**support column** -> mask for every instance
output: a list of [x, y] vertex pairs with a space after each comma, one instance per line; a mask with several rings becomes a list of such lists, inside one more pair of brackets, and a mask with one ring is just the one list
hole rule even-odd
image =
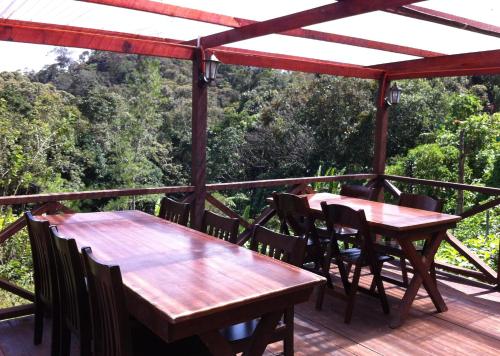
[[197, 48], [193, 61], [192, 84], [192, 145], [191, 154], [192, 158], [191, 175], [191, 184], [195, 187], [191, 215], [191, 226], [194, 228], [200, 228], [205, 205], [206, 191], [206, 160], [207, 138], [207, 85], [201, 78], [201, 50]]
[[[387, 149], [388, 125], [388, 106], [385, 99], [385, 95], [390, 83], [387, 79], [385, 72], [379, 81], [379, 87], [376, 104], [377, 108], [376, 118], [376, 122], [374, 138], [373, 172], [376, 174], [384, 174], [385, 170], [385, 166]], [[374, 186], [378, 192], [378, 201], [383, 201], [384, 196], [383, 191], [384, 186], [382, 180], [377, 179], [376, 183]]]
[[385, 101], [385, 94], [391, 82], [387, 80], [387, 76], [385, 73], [379, 81], [379, 88], [376, 105], [377, 105], [376, 123], [374, 140], [373, 173], [378, 174], [384, 174], [385, 170], [385, 166], [387, 149], [388, 123], [388, 106]]

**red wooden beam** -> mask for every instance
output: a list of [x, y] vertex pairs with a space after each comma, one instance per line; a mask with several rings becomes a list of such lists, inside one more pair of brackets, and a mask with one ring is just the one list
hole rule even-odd
[[[137, 0], [132, 2], [127, 0], [82, 0], [87, 2], [124, 8], [186, 19], [230, 27], [237, 28], [256, 23], [257, 21], [224, 15], [178, 6], [166, 4], [148, 0]], [[403, 54], [420, 57], [430, 57], [443, 55], [439, 53], [415, 48], [348, 36], [306, 29], [295, 29], [280, 33], [280, 34], [294, 37], [305, 38], [328, 42], [337, 43]], [[189, 44], [194, 44], [194, 41], [190, 41]]]
[[[413, 60], [382, 64], [369, 67], [389, 72], [389, 75], [396, 75], [401, 73], [416, 72], [425, 72], [456, 71], [457, 73], [462, 70], [466, 70], [488, 68], [493, 68], [500, 67], [500, 50], [492, 50], [486, 51], [468, 53]], [[452, 72], [450, 75], [454, 75]]]
[[416, 2], [415, 0], [373, 0], [369, 1], [361, 0], [352, 0], [339, 2], [292, 14], [269, 20], [247, 25], [242, 27], [214, 34], [201, 38], [201, 47], [208, 48], [216, 47], [221, 45], [275, 33], [280, 33], [289, 30], [333, 20], [361, 14], [392, 7], [397, 7]]
[[434, 71], [420, 72], [403, 72], [395, 74], [389, 74], [388, 76], [390, 80], [410, 79], [421, 78], [447, 77], [458, 76], [484, 75], [496, 75], [500, 74], [500, 67], [489, 67], [485, 68], [480, 68], [457, 70]]
[[[132, 53], [164, 57], [172, 57], [179, 54], [176, 50], [171, 54], [172, 49], [179, 49], [183, 51], [183, 56], [178, 56], [174, 58], [188, 59], [192, 58], [193, 47], [179, 45], [177, 40], [117, 32], [51, 24], [38, 23], [16, 20], [0, 19], [0, 40], [23, 42], [113, 51], [123, 53]], [[295, 70], [300, 71], [366, 78], [378, 78], [382, 71], [348, 64], [291, 56], [232, 48], [219, 47], [214, 50], [223, 62], [229, 64], [237, 64], [288, 70]]]
[[139, 36], [131, 37], [119, 37], [115, 35], [109, 34], [105, 31], [82, 29], [78, 32], [74, 26], [72, 29], [62, 29], [60, 26], [47, 24], [39, 24], [22, 21], [4, 19], [0, 19], [0, 40], [60, 46], [92, 49], [117, 52], [122, 53], [130, 53], [155, 56], [183, 59], [191, 59], [193, 54], [193, 48], [188, 46], [164, 41], [156, 41], [149, 39], [139, 39]]
[[340, 76], [353, 77], [369, 79], [378, 79], [382, 75], [382, 71], [355, 65], [312, 59], [305, 60], [301, 57], [260, 52], [255, 51], [231, 49], [224, 47], [220, 47], [212, 50], [223, 63], [228, 64], [242, 65], [269, 68], [315, 73], [319, 73]]
[[495, 37], [500, 37], [500, 27], [466, 18], [435, 10], [413, 5], [403, 6], [404, 7], [386, 9], [385, 11], [396, 14], [408, 17], [426, 21], [457, 28]]

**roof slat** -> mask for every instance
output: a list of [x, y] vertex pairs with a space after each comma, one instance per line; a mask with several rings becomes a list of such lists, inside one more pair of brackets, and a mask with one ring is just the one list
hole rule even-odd
[[[236, 28], [256, 23], [257, 21], [224, 15], [173, 5], [147, 0], [137, 0], [132, 2], [127, 0], [82, 0], [86, 2], [129, 9], [180, 18], [224, 26]], [[360, 38], [313, 30], [298, 28], [279, 33], [279, 34], [290, 36], [334, 43], [338, 43], [348, 45], [385, 51], [420, 57], [430, 57], [443, 55], [440, 53], [416, 48]], [[186, 43], [188, 44], [195, 44], [194, 40]]]
[[500, 37], [500, 27], [493, 25], [477, 21], [443, 12], [413, 5], [408, 5], [397, 8], [389, 8], [385, 10], [387, 12], [426, 21], [448, 26], [460, 29], [474, 32], [489, 36]]
[[361, 14], [391, 7], [397, 7], [416, 2], [415, 0], [373, 0], [369, 1], [361, 0], [352, 0], [339, 2], [292, 14], [269, 20], [251, 24], [238, 28], [221, 32], [200, 38], [202, 48], [211, 48], [226, 44], [276, 33], [280, 33], [289, 30], [333, 20]]

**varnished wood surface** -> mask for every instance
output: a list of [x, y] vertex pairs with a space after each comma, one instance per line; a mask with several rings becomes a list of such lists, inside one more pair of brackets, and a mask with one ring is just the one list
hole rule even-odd
[[[497, 355], [500, 348], [500, 317], [498, 313], [500, 306], [500, 292], [469, 281], [458, 281], [439, 275], [438, 284], [449, 307], [449, 311], [445, 313], [435, 313], [430, 299], [423, 288], [419, 292], [414, 306], [406, 323], [398, 329], [389, 329], [388, 324], [390, 317], [380, 312], [378, 300], [363, 294], [359, 295], [351, 324], [347, 325], [343, 323], [343, 313], [345, 302], [330, 295], [326, 296], [323, 310], [317, 312], [314, 308], [314, 301], [297, 306], [295, 316], [295, 356], [351, 355], [480, 355]], [[32, 316], [0, 322], [0, 355], [11, 356], [49, 356], [50, 332], [45, 333], [43, 343], [37, 347], [32, 344], [33, 322]], [[403, 289], [388, 285], [387, 292], [390, 304], [394, 305], [401, 297]], [[282, 343], [276, 343], [268, 347], [264, 356], [278, 355], [282, 350]], [[360, 283], [364, 286], [369, 286], [371, 281], [368, 271], [364, 269]], [[399, 276], [398, 270], [387, 264], [383, 273], [395, 277]], [[72, 354], [77, 355], [78, 350], [75, 342]]]
[[329, 204], [339, 204], [348, 206], [354, 209], [364, 209], [368, 223], [372, 228], [388, 230], [400, 232], [420, 229], [428, 227], [439, 226], [450, 224], [453, 225], [461, 219], [459, 216], [433, 212], [399, 206], [391, 204], [383, 203], [348, 197], [327, 193], [306, 194], [310, 207], [317, 212], [321, 213], [321, 202], [325, 201]]
[[[127, 300], [134, 316], [151, 323], [164, 323], [174, 324], [189, 320], [195, 322], [204, 316], [213, 315], [222, 311], [229, 314], [240, 306], [266, 302], [273, 298], [305, 299], [314, 286], [322, 283], [323, 278], [293, 266], [274, 260], [233, 244], [220, 240], [199, 232], [138, 211], [86, 213], [46, 216], [52, 224], [56, 224], [63, 235], [75, 238], [79, 247], [91, 246], [94, 254], [101, 262], [120, 265], [127, 294]], [[150, 314], [157, 315], [153, 319]]]

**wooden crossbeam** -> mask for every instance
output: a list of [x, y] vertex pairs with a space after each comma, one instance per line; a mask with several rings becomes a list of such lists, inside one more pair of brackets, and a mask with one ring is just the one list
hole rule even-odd
[[[23, 215], [15, 221], [7, 226], [7, 227], [0, 231], [0, 243], [2, 243], [15, 234], [21, 230], [26, 226], [26, 221]], [[33, 215], [39, 215], [54, 210], [54, 203], [52, 202], [43, 204], [37, 208], [32, 210]]]
[[435, 23], [478, 33], [489, 36], [500, 37], [500, 27], [447, 13], [423, 7], [411, 5], [400, 7], [387, 9], [384, 11], [416, 19]]
[[[133, 2], [126, 0], [83, 0], [86, 2], [112, 6], [140, 11], [197, 21], [213, 24], [236, 28], [256, 23], [257, 21], [199, 10], [147, 0], [138, 0]], [[411, 47], [376, 41], [355, 37], [301, 28], [298, 28], [279, 33], [282, 35], [315, 40], [361, 47], [420, 57], [431, 57], [443, 54]], [[195, 44], [194, 40], [186, 43]]]
[[142, 38], [136, 35], [126, 38], [119, 36], [115, 33], [102, 30], [85, 29], [76, 27], [65, 29], [59, 25], [32, 23], [25, 21], [21, 21], [5, 19], [0, 19], [0, 40], [50, 45], [91, 49], [109, 51], [123, 53], [129, 53], [165, 57], [184, 59], [191, 59], [193, 54], [193, 48], [181, 44], [164, 41], [154, 41], [147, 37]]
[[496, 68], [500, 67], [500, 50], [495, 50], [483, 51], [459, 54], [412, 60], [381, 64], [369, 67], [389, 72], [389, 76], [393, 76], [401, 73], [416, 72], [429, 72], [450, 71], [450, 72], [470, 69], [475, 70], [483, 68]]
[[373, 0], [369, 1], [361, 0], [352, 0], [334, 3], [269, 20], [251, 24], [238, 28], [217, 33], [207, 36], [201, 38], [201, 46], [206, 49], [248, 39], [286, 31], [338, 19], [392, 7], [397, 7], [416, 2], [415, 0]]
[[21, 297], [27, 300], [34, 302], [35, 298], [35, 297], [34, 293], [16, 285], [4, 279], [0, 278], [0, 289], [2, 289]]
[[[112, 51], [123, 53], [131, 53], [163, 57], [168, 57], [184, 59], [192, 59], [193, 47], [180, 45], [179, 40], [162, 38], [102, 30], [98, 30], [78, 27], [4, 19], [0, 19], [0, 40], [85, 48]], [[226, 64], [240, 64], [261, 67], [345, 76], [367, 78], [376, 78], [380, 75], [381, 71], [350, 64], [312, 59], [308, 58], [225, 47], [219, 47], [214, 50]]]
[[233, 210], [228, 207], [212, 195], [208, 193], [207, 192], [206, 200], [212, 205], [228, 216], [232, 218], [235, 218], [239, 220], [240, 224], [246, 228], [249, 228], [251, 224], [248, 221]]
[[464, 219], [477, 214], [481, 212], [496, 206], [500, 204], [500, 197], [491, 200], [485, 203], [481, 204], [477, 204], [461, 214], [459, 215]]
[[[34, 304], [28, 304], [24, 305], [16, 306], [13, 307], [0, 309], [0, 320], [4, 320], [23, 316], [30, 315], [34, 313]], [[1, 349], [0, 351], [0, 355], [3, 355]]]
[[454, 248], [460, 253], [460, 255], [464, 257], [480, 271], [481, 271], [486, 278], [492, 283], [496, 283], [497, 277], [497, 273], [488, 265], [483, 261], [473, 252], [459, 240], [448, 231], [445, 242], [446, 241]]
[[404, 72], [402, 71], [395, 74], [391, 73], [388, 74], [388, 78], [392, 81], [393, 80], [407, 79], [424, 78], [448, 77], [457, 76], [485, 75], [496, 75], [500, 74], [500, 66], [495, 67], [487, 67], [481, 68], [461, 69], [448, 70], [430, 71], [425, 71], [411, 72], [413, 71]]

